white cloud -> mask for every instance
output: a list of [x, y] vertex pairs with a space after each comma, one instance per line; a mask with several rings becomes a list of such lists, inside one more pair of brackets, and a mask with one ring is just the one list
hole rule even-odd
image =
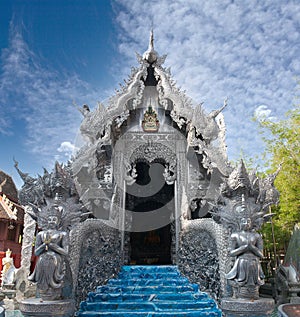
[[63, 141], [57, 149], [58, 152], [62, 153], [69, 158], [71, 157], [74, 152], [74, 151], [78, 150], [75, 146], [75, 145], [68, 141]]
[[221, 105], [225, 96], [229, 97], [228, 107], [224, 112], [227, 128], [229, 158], [238, 158], [242, 149], [249, 157], [261, 152], [264, 146], [257, 131], [257, 125], [251, 120], [258, 105], [267, 105], [273, 116], [279, 118], [283, 117], [284, 112], [292, 107], [297, 84], [296, 78], [300, 75], [299, 61], [300, 35], [299, 21], [300, 13], [300, 5], [290, 0], [282, 2], [275, 1], [235, 1], [162, 0], [158, 1], [152, 0], [139, 1], [131, 0], [114, 0], [120, 34], [119, 50], [123, 58], [116, 67], [125, 70], [123, 76], [127, 73], [126, 65], [136, 65], [133, 52], [137, 51], [141, 53], [147, 49], [148, 37], [152, 22], [154, 27], [155, 47], [160, 54], [168, 54], [165, 66], [171, 66], [173, 77], [182, 88], [197, 102], [204, 101], [204, 106], [208, 111]]
[[254, 111], [254, 117], [261, 121], [267, 120], [271, 120], [272, 121], [276, 120], [276, 117], [271, 116], [272, 110], [270, 109], [265, 105], [259, 105]]
[[[9, 47], [3, 50], [1, 55], [2, 69], [0, 76], [0, 109], [2, 116], [0, 124], [0, 133], [8, 133], [20, 129], [20, 121], [25, 127], [24, 143], [28, 151], [34, 154], [42, 165], [49, 167], [53, 167], [53, 160], [65, 160], [66, 146], [71, 144], [76, 137], [80, 125], [81, 115], [72, 103], [74, 99], [78, 105], [87, 103], [93, 108], [96, 104], [97, 100], [101, 100], [100, 92], [94, 90], [90, 85], [83, 81], [75, 74], [68, 74], [54, 70], [40, 62], [40, 58], [33, 53], [25, 42], [19, 29], [11, 25]], [[6, 121], [6, 126], [2, 125], [2, 121]], [[4, 119], [8, 118], [15, 118], [8, 121]], [[63, 148], [62, 141], [66, 140]]]
[[9, 118], [5, 117], [5, 116], [3, 113], [0, 118], [0, 134], [7, 135], [13, 134], [12, 133], [10, 129]]

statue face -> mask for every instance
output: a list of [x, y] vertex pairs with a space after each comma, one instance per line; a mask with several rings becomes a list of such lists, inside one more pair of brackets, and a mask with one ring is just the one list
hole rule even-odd
[[48, 226], [50, 229], [54, 229], [57, 228], [59, 220], [57, 216], [51, 215], [48, 218]]
[[243, 230], [250, 230], [251, 228], [252, 223], [250, 218], [242, 218], [240, 223], [242, 231]]

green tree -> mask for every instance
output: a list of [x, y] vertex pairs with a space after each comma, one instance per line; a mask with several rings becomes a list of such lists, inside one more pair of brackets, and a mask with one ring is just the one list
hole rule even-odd
[[[286, 250], [288, 242], [295, 224], [300, 222], [300, 107], [299, 105], [286, 113], [286, 119], [276, 122], [266, 119], [258, 121], [264, 135], [264, 140], [266, 143], [266, 156], [269, 167], [267, 173], [273, 173], [278, 167], [282, 163], [282, 168], [275, 181], [275, 185], [280, 194], [280, 202], [278, 206], [272, 207], [272, 212], [276, 213], [273, 219], [273, 225], [275, 238], [278, 250]], [[263, 229], [263, 233], [267, 241], [271, 243], [272, 239], [272, 232], [270, 224], [266, 224]], [[266, 246], [268, 247], [268, 242]]]

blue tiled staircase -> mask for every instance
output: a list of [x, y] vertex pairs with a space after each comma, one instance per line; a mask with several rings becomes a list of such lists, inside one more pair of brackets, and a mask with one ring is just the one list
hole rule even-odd
[[143, 316], [152, 317], [159, 317], [170, 316], [175, 317], [221, 316], [221, 312], [217, 307], [215, 302], [205, 293], [199, 291], [198, 285], [189, 283], [188, 279], [181, 276], [177, 266], [123, 266], [118, 278], [109, 280], [107, 285], [98, 287], [96, 291], [89, 293], [86, 301], [81, 302], [80, 309], [77, 313], [77, 317], [109, 316], [138, 317]]

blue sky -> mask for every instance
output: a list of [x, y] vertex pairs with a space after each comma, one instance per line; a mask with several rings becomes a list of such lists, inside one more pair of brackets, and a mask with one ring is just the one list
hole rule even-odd
[[80, 106], [86, 102], [93, 109], [97, 102], [109, 98], [128, 75], [132, 66], [137, 66], [135, 52], [142, 53], [147, 49], [150, 27], [154, 26], [155, 48], [161, 55], [168, 54], [165, 66], [171, 68], [173, 77], [181, 88], [198, 103], [204, 102], [204, 107], [208, 112], [221, 106], [225, 97], [229, 99], [224, 114], [227, 126], [227, 139], [229, 159], [234, 160], [240, 157], [241, 150], [249, 157], [259, 155], [264, 149], [256, 125], [251, 119], [255, 113], [264, 114], [277, 120], [284, 118], [284, 113], [296, 103], [297, 87], [300, 71], [299, 51], [300, 47], [300, 1], [265, 0], [259, 1], [163, 0], [21, 0], [17, 1], [1, 0], [0, 5], [0, 142], [1, 146], [0, 168], [12, 176], [19, 187], [22, 183], [13, 168], [13, 156], [19, 161], [21, 169], [35, 176], [43, 171], [42, 167], [52, 169], [55, 160], [65, 161], [69, 155], [78, 133], [81, 116], [72, 103], [74, 101]]

